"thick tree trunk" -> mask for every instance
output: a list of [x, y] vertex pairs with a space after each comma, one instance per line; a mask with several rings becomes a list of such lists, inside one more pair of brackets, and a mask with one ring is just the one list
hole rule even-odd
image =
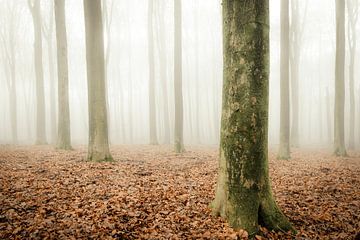
[[183, 105], [182, 82], [182, 9], [181, 0], [175, 0], [174, 5], [174, 14], [175, 34], [174, 38], [175, 42], [174, 44], [175, 48], [174, 61], [174, 79], [175, 101], [175, 150], [178, 154], [185, 151], [183, 143]]
[[336, 52], [335, 75], [335, 103], [334, 126], [334, 154], [338, 156], [345, 156], [347, 155], [345, 147], [344, 134], [344, 117], [345, 95], [345, 75], [344, 71], [345, 65], [345, 0], [335, 0], [336, 4]]
[[281, 63], [280, 68], [280, 145], [278, 154], [278, 158], [286, 160], [290, 158], [290, 107], [289, 84], [289, 22], [289, 0], [281, 0], [281, 38], [280, 42], [281, 48], [280, 52], [281, 54], [280, 59]]
[[156, 117], [156, 113], [155, 92], [155, 65], [154, 60], [155, 62], [154, 47], [154, 28], [153, 24], [154, 10], [154, 2], [153, 0], [149, 0], [148, 3], [148, 42], [149, 44], [148, 49], [149, 71], [149, 121], [150, 139], [150, 144], [155, 145], [159, 144], [158, 143], [157, 134]]
[[43, 73], [42, 50], [42, 34], [41, 27], [42, 29], [41, 17], [40, 4], [40, 0], [34, 0], [33, 6], [30, 2], [29, 5], [32, 14], [34, 30], [34, 52], [35, 50], [34, 59], [35, 63], [36, 85], [36, 104], [37, 102], [36, 109], [36, 144], [41, 145], [46, 143], [46, 132], [45, 109], [44, 84]]
[[88, 76], [88, 98], [89, 120], [89, 135], [88, 158], [89, 161], [111, 161], [112, 159], [109, 150], [108, 137], [107, 114], [105, 80], [104, 46], [103, 33], [103, 26], [101, 12], [101, 1], [96, 1], [84, 0], [84, 7], [86, 42], [87, 78]]
[[276, 204], [271, 191], [268, 168], [268, 146], [267, 142], [268, 132], [269, 61], [269, 0], [248, 1], [242, 0], [223, 0], [224, 48], [224, 75], [222, 121], [221, 126], [220, 161], [220, 166], [216, 194], [212, 207], [215, 214], [219, 214], [228, 220], [233, 228], [247, 230], [251, 236], [257, 232], [259, 224], [271, 229], [286, 231], [292, 229], [290, 224]]
[[55, 3], [56, 34], [57, 44], [57, 51], [58, 73], [58, 127], [57, 148], [61, 149], [68, 150], [72, 149], [71, 144], [70, 122], [69, 99], [68, 76], [68, 64], [67, 41], [66, 31], [65, 8], [65, 0], [56, 0]]

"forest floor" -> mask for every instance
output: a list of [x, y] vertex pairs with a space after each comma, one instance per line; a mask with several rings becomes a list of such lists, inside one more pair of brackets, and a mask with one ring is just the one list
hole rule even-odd
[[[214, 196], [217, 176], [217, 149], [206, 147], [189, 147], [187, 152], [181, 155], [174, 154], [170, 146], [118, 146], [111, 149], [115, 163], [91, 163], [85, 161], [86, 148], [80, 147], [68, 152], [55, 150], [49, 146], [22, 147], [0, 146], [0, 239], [240, 239], [239, 235], [246, 236], [245, 232], [235, 232], [221, 218], [212, 216], [209, 206]], [[274, 194], [279, 205], [298, 231], [296, 237], [286, 233], [274, 233], [263, 229], [255, 239], [355, 239], [360, 230], [360, 154], [351, 153], [351, 158], [335, 158], [325, 151], [301, 150], [293, 150], [293, 158], [289, 161], [277, 161], [274, 153], [270, 152], [270, 172]]]

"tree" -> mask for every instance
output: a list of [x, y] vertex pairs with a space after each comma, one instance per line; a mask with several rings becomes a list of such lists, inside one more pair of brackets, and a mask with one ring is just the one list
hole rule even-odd
[[68, 150], [72, 149], [71, 145], [70, 122], [69, 100], [68, 77], [68, 64], [67, 41], [66, 31], [65, 8], [65, 0], [55, 0], [55, 15], [56, 29], [57, 51], [58, 75], [58, 127], [57, 148], [61, 149]]
[[46, 144], [46, 135], [45, 108], [44, 85], [43, 71], [42, 52], [42, 26], [40, 6], [40, 0], [28, 0], [28, 5], [33, 19], [34, 35], [34, 53], [35, 70], [36, 80], [36, 104], [37, 102], [36, 109], [36, 144]]
[[156, 13], [158, 21], [158, 28], [156, 28], [157, 32], [156, 33], [158, 42], [157, 46], [159, 61], [160, 65], [159, 66], [161, 86], [162, 90], [163, 104], [163, 110], [164, 132], [164, 143], [169, 145], [170, 141], [170, 124], [169, 105], [168, 94], [167, 73], [167, 69], [166, 48], [167, 44], [166, 42], [166, 38], [164, 34], [165, 30], [165, 11], [166, 7], [164, 5], [164, 1], [156, 1], [157, 4]]
[[290, 107], [289, 84], [289, 22], [289, 0], [281, 0], [281, 25], [280, 54], [281, 52], [280, 59], [281, 64], [280, 67], [280, 145], [278, 154], [278, 158], [286, 160], [290, 158]]
[[233, 228], [247, 230], [251, 235], [257, 232], [259, 224], [271, 229], [286, 231], [292, 229], [290, 224], [276, 204], [271, 191], [268, 167], [268, 111], [269, 75], [269, 0], [250, 1], [240, 0], [223, 0], [224, 68], [223, 100], [220, 149], [219, 172], [215, 199], [212, 204], [213, 213], [220, 215], [228, 220]]
[[174, 61], [174, 79], [175, 101], [175, 150], [178, 154], [185, 151], [183, 143], [183, 107], [182, 84], [182, 9], [181, 0], [174, 0], [174, 25], [175, 30], [174, 43], [175, 48]]
[[101, 1], [94, 1], [84, 0], [85, 33], [86, 35], [86, 55], [87, 67], [88, 89], [89, 128], [89, 134], [88, 159], [90, 161], [111, 161], [112, 157], [109, 150], [108, 137], [107, 106], [106, 101], [105, 78], [104, 48], [103, 29], [101, 6]]
[[17, 88], [16, 83], [17, 75], [16, 77], [17, 67], [16, 69], [17, 61], [17, 56], [15, 51], [17, 44], [16, 34], [16, 30], [18, 27], [18, 23], [17, 19], [19, 15], [19, 13], [15, 3], [12, 1], [10, 2], [6, 2], [7, 9], [10, 15], [10, 19], [8, 20], [8, 24], [1, 23], [2, 28], [0, 31], [0, 35], [3, 49], [2, 50], [2, 55], [4, 71], [6, 76], [6, 82], [7, 88], [9, 92], [9, 105], [11, 126], [12, 140], [13, 144], [18, 144], [18, 130], [17, 121], [18, 123], [17, 114]]
[[345, 64], [345, 0], [335, 0], [336, 4], [336, 51], [335, 74], [335, 99], [334, 134], [334, 154], [338, 156], [345, 156], [347, 155], [345, 147], [344, 134], [344, 117], [345, 95], [345, 70], [344, 72]]
[[297, 147], [299, 146], [299, 70], [301, 55], [301, 48], [303, 36], [304, 28], [305, 16], [307, 12], [308, 1], [306, 1], [305, 13], [303, 17], [300, 16], [300, 11], [299, 0], [291, 0], [291, 15], [290, 38], [290, 65], [291, 87], [291, 121], [291, 137], [290, 141], [292, 146]]
[[355, 59], [357, 48], [357, 32], [356, 28], [358, 19], [358, 15], [359, 9], [357, 1], [352, 0], [348, 0], [347, 3], [348, 17], [349, 21], [348, 26], [348, 42], [350, 58], [349, 69], [349, 82], [350, 104], [350, 120], [349, 129], [349, 148], [354, 150], [355, 144], [355, 136], [354, 132], [355, 126], [355, 91], [354, 93], [355, 88], [354, 84], [355, 80]]
[[150, 144], [155, 145], [159, 144], [158, 143], [157, 137], [156, 114], [155, 91], [155, 69], [154, 38], [154, 27], [153, 23], [154, 15], [154, 0], [149, 0], [148, 3], [148, 49], [149, 71], [149, 120], [150, 140]]
[[43, 26], [43, 34], [46, 41], [48, 50], [47, 49], [48, 54], [49, 74], [49, 79], [50, 99], [49, 97], [50, 103], [50, 128], [51, 138], [50, 142], [52, 143], [56, 143], [57, 134], [56, 133], [56, 100], [55, 102], [56, 94], [56, 90], [55, 85], [56, 85], [54, 65], [54, 55], [53, 44], [54, 22], [54, 6], [53, 1], [49, 1], [49, 6], [50, 10], [49, 17], [49, 23], [48, 28], [44, 23]]

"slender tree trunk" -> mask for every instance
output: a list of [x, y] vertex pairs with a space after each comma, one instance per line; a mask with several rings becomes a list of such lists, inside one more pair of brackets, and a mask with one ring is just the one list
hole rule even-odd
[[[165, 31], [164, 11], [164, 7], [162, 7], [158, 5], [158, 19], [159, 25], [157, 33], [158, 37], [158, 51], [160, 66], [159, 65], [160, 71], [160, 79], [162, 86], [163, 103], [164, 125], [164, 143], [166, 144], [170, 144], [170, 125], [169, 106], [168, 93], [167, 74], [166, 51], [166, 41], [164, 33]], [[159, 0], [158, 3], [159, 5]]]
[[148, 3], [148, 42], [149, 44], [148, 48], [149, 70], [149, 121], [150, 139], [150, 144], [155, 145], [159, 144], [158, 143], [157, 137], [156, 114], [155, 91], [155, 65], [154, 60], [155, 62], [154, 45], [154, 27], [153, 23], [154, 15], [154, 2], [153, 0], [149, 0]]
[[280, 78], [280, 126], [280, 146], [278, 154], [278, 159], [290, 159], [290, 107], [289, 84], [289, 22], [289, 0], [281, 0], [281, 51], [280, 49], [281, 54], [280, 58], [281, 64], [280, 69], [281, 73]]
[[165, 21], [164, 19], [165, 15], [164, 8], [157, 0], [158, 5], [157, 12], [156, 10], [158, 22], [159, 25], [157, 29], [158, 43], [158, 53], [160, 65], [159, 67], [160, 71], [160, 76], [161, 86], [163, 98], [163, 107], [164, 127], [164, 144], [170, 144], [170, 122], [169, 107], [168, 86], [166, 70], [167, 69], [166, 58], [166, 39], [164, 34], [165, 30]]
[[358, 18], [358, 5], [357, 1], [348, 0], [347, 2], [348, 16], [349, 20], [348, 27], [348, 42], [350, 58], [349, 69], [349, 82], [350, 104], [350, 113], [349, 136], [349, 148], [354, 150], [355, 146], [355, 91], [354, 93], [355, 85], [355, 59], [357, 48], [357, 31], [356, 26]]
[[52, 144], [56, 144], [57, 139], [56, 126], [56, 104], [55, 97], [56, 99], [55, 85], [56, 79], [55, 81], [54, 61], [53, 42], [54, 20], [54, 8], [53, 1], [50, 1], [49, 27], [48, 27], [47, 31], [44, 32], [45, 38], [47, 42], [48, 53], [49, 75], [49, 80], [50, 96], [49, 100], [50, 100], [50, 140]]
[[[10, 71], [11, 79], [9, 91], [10, 95], [10, 114], [11, 124], [12, 138], [13, 144], [17, 144], [18, 142], [17, 118], [17, 97], [16, 76], [16, 63], [17, 65], [16, 59], [15, 48], [14, 41], [15, 43], [14, 29], [10, 29], [10, 33], [9, 31], [10, 37], [10, 60]], [[13, 22], [16, 19], [12, 19]]]
[[334, 154], [338, 156], [345, 156], [347, 155], [345, 147], [344, 134], [344, 117], [345, 95], [345, 75], [344, 71], [345, 65], [345, 0], [335, 0], [336, 4], [336, 52], [335, 75], [335, 99], [334, 134]]
[[57, 51], [58, 73], [58, 127], [57, 148], [61, 149], [68, 150], [72, 149], [71, 144], [70, 121], [69, 98], [68, 75], [68, 61], [66, 28], [65, 11], [65, 0], [56, 0], [55, 3], [56, 34], [57, 44]]
[[194, 52], [195, 58], [195, 109], [195, 117], [196, 125], [195, 123], [196, 128], [195, 130], [197, 143], [200, 143], [200, 128], [201, 124], [200, 115], [200, 79], [199, 58], [199, 27], [198, 14], [198, 10], [199, 6], [198, 1], [194, 1], [195, 6], [194, 11], [194, 17], [195, 33], [194, 31], [195, 39], [195, 45], [194, 43], [195, 49], [195, 54]]
[[174, 78], [175, 100], [175, 150], [178, 154], [185, 151], [183, 143], [183, 105], [182, 82], [182, 9], [181, 0], [174, 0], [174, 14], [175, 34], [174, 38], [175, 42], [174, 44], [175, 48], [174, 61], [175, 66], [174, 67]]
[[267, 143], [268, 135], [269, 55], [269, 0], [250, 1], [240, 0], [223, 0], [224, 46], [224, 74], [220, 153], [219, 174], [215, 199], [212, 204], [213, 212], [227, 219], [232, 227], [236, 229], [245, 229], [252, 237], [257, 232], [259, 224], [271, 229], [286, 231], [292, 229], [290, 224], [276, 204], [271, 191], [268, 167], [268, 147]]
[[29, 7], [31, 11], [33, 20], [34, 32], [34, 52], [35, 50], [34, 59], [35, 63], [36, 85], [36, 104], [37, 102], [36, 109], [36, 144], [41, 145], [46, 143], [46, 132], [45, 109], [44, 84], [43, 73], [42, 50], [42, 34], [41, 30], [42, 26], [40, 6], [40, 0], [34, 0], [33, 5], [29, 0]]
[[84, 0], [84, 7], [86, 42], [87, 78], [88, 76], [88, 98], [89, 120], [89, 136], [88, 159], [90, 161], [111, 161], [112, 159], [109, 151], [108, 136], [106, 95], [105, 84], [104, 42], [103, 37], [103, 28], [101, 8], [101, 1], [94, 1]]
[[333, 127], [332, 128], [331, 113], [331, 103], [330, 97], [329, 90], [327, 87], [326, 92], [326, 97], [327, 113], [327, 125], [328, 139], [328, 143], [330, 144], [332, 143], [333, 135], [332, 131]]

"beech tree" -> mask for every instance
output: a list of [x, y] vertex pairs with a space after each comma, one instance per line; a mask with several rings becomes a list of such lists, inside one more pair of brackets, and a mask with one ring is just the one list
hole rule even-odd
[[154, 145], [158, 144], [157, 136], [156, 117], [156, 113], [155, 92], [155, 63], [154, 44], [155, 46], [154, 39], [154, 26], [153, 22], [154, 16], [154, 0], [149, 0], [148, 3], [148, 48], [149, 70], [149, 121], [150, 139], [150, 144]]
[[259, 224], [271, 229], [286, 231], [292, 229], [291, 225], [276, 204], [271, 190], [268, 166], [268, 113], [269, 79], [269, 0], [250, 1], [240, 0], [223, 0], [224, 63], [223, 96], [220, 151], [219, 172], [215, 199], [212, 204], [213, 212], [227, 219], [233, 228], [247, 230], [250, 235], [254, 235], [258, 230]]
[[174, 79], [175, 101], [175, 150], [178, 154], [185, 151], [183, 143], [183, 105], [182, 82], [182, 9], [181, 0], [174, 0], [174, 20], [175, 34], [174, 39], [175, 41], [174, 46], [175, 50], [174, 57]]
[[359, 10], [359, 6], [357, 1], [351, 0], [347, 0], [348, 20], [348, 42], [350, 58], [349, 69], [349, 78], [350, 112], [349, 137], [349, 148], [354, 150], [355, 144], [355, 99], [355, 60], [357, 49], [357, 28], [356, 30], [358, 20]]
[[280, 9], [281, 17], [281, 23], [280, 56], [280, 119], [280, 145], [278, 154], [278, 158], [286, 160], [290, 158], [290, 105], [289, 84], [290, 80], [289, 69], [289, 0], [281, 0], [281, 11]]
[[35, 65], [36, 85], [36, 144], [40, 145], [42, 144], [46, 144], [46, 132], [45, 109], [44, 84], [43, 70], [42, 51], [42, 24], [40, 6], [40, 0], [28, 0], [28, 6], [32, 16], [33, 21], [34, 33], [34, 61]]
[[67, 40], [66, 31], [65, 8], [65, 0], [55, 0], [55, 15], [56, 29], [57, 51], [58, 75], [58, 127], [57, 148], [61, 149], [68, 150], [72, 149], [71, 145], [70, 124], [69, 96], [68, 71], [68, 63]]
[[335, 0], [336, 6], [336, 51], [335, 74], [335, 99], [334, 134], [334, 154], [338, 156], [346, 156], [347, 154], [345, 147], [344, 132], [344, 118], [345, 96], [345, 38], [345, 0]]
[[86, 56], [87, 68], [88, 90], [89, 127], [89, 135], [88, 158], [89, 161], [111, 161], [112, 157], [109, 150], [108, 135], [107, 109], [105, 83], [105, 73], [103, 27], [101, 7], [101, 1], [94, 1], [84, 0], [85, 33], [86, 35]]
[[19, 12], [14, 1], [9, 1], [5, 3], [8, 11], [10, 15], [7, 20], [7, 24], [1, 21], [0, 38], [2, 45], [1, 51], [2, 65], [4, 69], [6, 80], [6, 84], [9, 94], [9, 114], [11, 123], [11, 127], [12, 143], [17, 145], [18, 141], [18, 121], [17, 94], [17, 57], [16, 50], [18, 39], [17, 41], [16, 31], [18, 27], [18, 22]]

